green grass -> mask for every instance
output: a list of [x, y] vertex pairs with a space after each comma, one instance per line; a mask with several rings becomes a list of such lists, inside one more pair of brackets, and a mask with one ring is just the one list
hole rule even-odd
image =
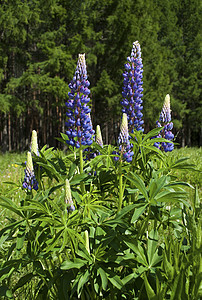
[[0, 195], [11, 194], [16, 187], [6, 183], [7, 182], [13, 182], [19, 185], [21, 185], [22, 180], [24, 175], [24, 171], [22, 167], [18, 164], [25, 162], [26, 160], [26, 154], [24, 153], [20, 154], [14, 153], [8, 153], [4, 154], [1, 154], [0, 157]]
[[[18, 200], [21, 196], [23, 192], [21, 189], [17, 189], [17, 187], [9, 184], [3, 182], [14, 182], [19, 185], [21, 185], [24, 175], [24, 171], [22, 166], [18, 165], [18, 163], [22, 163], [26, 161], [26, 153], [19, 154], [15, 153], [7, 153], [5, 154], [0, 154], [0, 195], [8, 195], [6, 194], [12, 195], [13, 200]], [[188, 157], [188, 163], [196, 165], [195, 166], [196, 171], [192, 170], [176, 170], [173, 174], [178, 177], [179, 180], [188, 182], [194, 186], [198, 186], [199, 189], [202, 189], [201, 185], [202, 181], [202, 148], [182, 148], [180, 149], [176, 149], [172, 152], [167, 154], [174, 160], [179, 159], [183, 157]]]
[[202, 187], [202, 148], [189, 148], [185, 147], [185, 148], [176, 149], [172, 152], [169, 155], [175, 160], [185, 157], [190, 158], [186, 161], [190, 164], [196, 165], [194, 167], [195, 170], [178, 170], [173, 173], [178, 176], [180, 181], [181, 180], [187, 182], [188, 182], [194, 186], [197, 186], [200, 190]]

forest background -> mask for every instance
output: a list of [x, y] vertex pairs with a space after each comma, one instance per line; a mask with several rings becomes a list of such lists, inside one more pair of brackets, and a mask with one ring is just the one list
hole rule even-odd
[[60, 132], [65, 132], [65, 103], [69, 89], [68, 84], [73, 77], [79, 53], [86, 53], [87, 70], [90, 83], [92, 106], [91, 116], [94, 128], [98, 123], [101, 127], [105, 143], [116, 143], [119, 132], [119, 125], [121, 113], [121, 99], [124, 65], [131, 52], [133, 42], [139, 40], [142, 49], [144, 93], [143, 99], [145, 128], [145, 133], [155, 127], [155, 123], [159, 116], [165, 96], [168, 92], [171, 97], [172, 118], [174, 122], [174, 133], [180, 146], [202, 146], [202, 130], [201, 117], [202, 113], [201, 98], [201, 86], [202, 62], [201, 55], [202, 43], [201, 39], [202, 7], [200, 0], [75, 0], [5, 0], [0, 2], [0, 148], [1, 152], [10, 151], [22, 151], [27, 149], [32, 129], [37, 130], [39, 138], [39, 145], [60, 146], [55, 138], [60, 136]]

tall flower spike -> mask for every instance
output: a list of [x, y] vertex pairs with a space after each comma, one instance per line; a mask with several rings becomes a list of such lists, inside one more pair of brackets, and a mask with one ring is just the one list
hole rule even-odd
[[143, 89], [142, 87], [143, 83], [142, 79], [143, 77], [142, 72], [143, 74], [143, 67], [141, 55], [141, 50], [140, 45], [137, 40], [133, 45], [131, 56], [127, 58], [127, 62], [125, 65], [125, 71], [123, 74], [124, 79], [123, 84], [122, 96], [123, 96], [121, 103], [123, 107], [122, 112], [127, 114], [128, 120], [129, 132], [133, 132], [135, 127], [139, 131], [144, 131], [142, 126], [144, 122], [142, 119], [143, 116], [142, 111], [143, 107], [142, 105]]
[[[173, 127], [173, 123], [171, 121], [171, 117], [170, 100], [170, 96], [168, 93], [165, 98], [165, 99], [162, 110], [160, 114], [159, 121], [156, 122], [158, 128], [159, 127], [163, 127], [163, 128], [157, 137], [162, 137], [168, 140], [172, 141], [174, 137], [173, 133], [171, 131]], [[160, 143], [156, 143], [153, 145], [159, 148], [162, 146], [162, 148], [165, 152], [172, 151], [174, 148], [174, 144], [172, 143], [167, 143], [164, 142]]]
[[96, 143], [103, 148], [103, 142], [102, 137], [101, 130], [99, 125], [97, 125], [96, 130]]
[[75, 210], [75, 208], [72, 198], [70, 184], [68, 179], [66, 179], [65, 184], [65, 202], [68, 206], [67, 208], [68, 212], [71, 212]]
[[35, 177], [33, 165], [31, 152], [28, 151], [27, 155], [27, 159], [25, 171], [25, 175], [23, 183], [23, 188], [28, 189], [30, 191], [31, 191], [33, 187], [34, 190], [38, 190], [38, 183]]
[[31, 153], [33, 153], [38, 156], [39, 156], [38, 146], [37, 137], [37, 133], [34, 129], [32, 132], [31, 143]]
[[[132, 161], [132, 157], [134, 154], [134, 152], [132, 150], [132, 146], [129, 141], [128, 124], [127, 114], [125, 113], [123, 113], [122, 121], [121, 125], [120, 132], [118, 139], [119, 150], [121, 154], [122, 156], [123, 154], [123, 159], [127, 161], [127, 162], [131, 162]], [[117, 160], [116, 158], [115, 160]]]
[[170, 101], [170, 96], [168, 93], [165, 98], [164, 104], [161, 112], [160, 115], [159, 121], [165, 123], [171, 122], [171, 116]]
[[66, 125], [67, 129], [66, 133], [68, 137], [66, 142], [70, 145], [79, 148], [83, 145], [87, 145], [88, 146], [92, 144], [92, 136], [94, 133], [92, 126], [91, 120], [88, 114], [92, 111], [87, 104], [89, 103], [90, 99], [89, 97], [90, 91], [88, 88], [90, 84], [87, 79], [87, 75], [85, 58], [85, 54], [79, 54], [76, 70], [73, 79], [69, 85], [71, 90], [68, 94], [69, 98], [67, 102], [65, 103], [67, 108], [66, 117], [67, 115], [67, 120]]

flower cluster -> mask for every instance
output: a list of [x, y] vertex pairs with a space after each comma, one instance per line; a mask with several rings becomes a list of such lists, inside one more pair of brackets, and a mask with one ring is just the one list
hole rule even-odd
[[143, 83], [142, 79], [143, 77], [142, 72], [143, 74], [143, 66], [142, 62], [140, 45], [137, 40], [133, 45], [131, 56], [127, 58], [127, 62], [125, 65], [125, 70], [123, 74], [124, 79], [123, 84], [122, 96], [123, 96], [121, 103], [123, 107], [122, 112], [127, 114], [128, 120], [129, 132], [133, 132], [135, 127], [139, 131], [144, 131], [142, 126], [144, 122], [142, 119], [143, 115], [142, 111], [143, 107], [142, 105], [143, 89], [142, 87]]
[[67, 102], [65, 103], [67, 108], [66, 117], [67, 115], [67, 121], [66, 123], [67, 129], [66, 133], [68, 137], [67, 144], [80, 148], [82, 144], [88, 146], [92, 144], [92, 135], [94, 134], [94, 130], [92, 128], [92, 124], [90, 119], [89, 114], [91, 110], [88, 104], [90, 100], [89, 96], [90, 92], [89, 87], [90, 83], [87, 79], [87, 75], [85, 59], [85, 54], [79, 54], [76, 70], [73, 79], [69, 85], [71, 92], [68, 93], [69, 98]]
[[71, 212], [75, 210], [75, 207], [72, 199], [71, 192], [70, 184], [68, 179], [66, 179], [65, 184], [65, 202], [67, 205], [67, 211], [70, 212]]
[[[113, 154], [119, 154], [119, 156], [122, 156], [124, 160], [128, 161], [126, 162], [131, 162], [133, 157], [134, 153], [132, 150], [132, 146], [129, 141], [128, 124], [127, 114], [125, 113], [123, 113], [122, 121], [121, 125], [120, 132], [118, 139], [119, 151], [121, 152], [115, 153], [117, 152], [113, 152]], [[115, 161], [119, 160], [119, 157], [114, 157]]]
[[25, 175], [24, 179], [23, 184], [22, 183], [23, 188], [28, 189], [29, 191], [33, 190], [31, 189], [38, 190], [38, 183], [35, 177], [33, 165], [31, 152], [29, 150], [27, 154], [27, 159], [25, 171]]
[[[162, 129], [157, 137], [164, 138], [171, 141], [174, 137], [173, 133], [171, 131], [173, 127], [173, 123], [171, 121], [171, 116], [170, 101], [170, 97], [168, 93], [165, 98], [164, 104], [161, 112], [160, 115], [159, 119], [156, 123], [157, 127], [163, 127], [163, 129]], [[162, 146], [162, 148], [165, 152], [172, 151], [174, 148], [174, 144], [172, 143], [168, 143], [164, 142], [160, 143], [158, 142], [153, 145], [159, 148]]]

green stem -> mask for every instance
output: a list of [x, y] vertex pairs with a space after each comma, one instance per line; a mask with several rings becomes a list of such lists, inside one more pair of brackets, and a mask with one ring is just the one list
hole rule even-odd
[[[79, 171], [80, 169], [80, 174], [83, 174], [83, 152], [81, 148], [79, 150], [80, 166], [80, 168]], [[84, 182], [81, 182], [80, 185], [82, 194], [85, 194], [85, 187]]]
[[122, 160], [120, 161], [119, 170], [119, 199], [118, 208], [118, 212], [120, 211], [122, 207], [123, 197], [123, 181], [122, 166]]

